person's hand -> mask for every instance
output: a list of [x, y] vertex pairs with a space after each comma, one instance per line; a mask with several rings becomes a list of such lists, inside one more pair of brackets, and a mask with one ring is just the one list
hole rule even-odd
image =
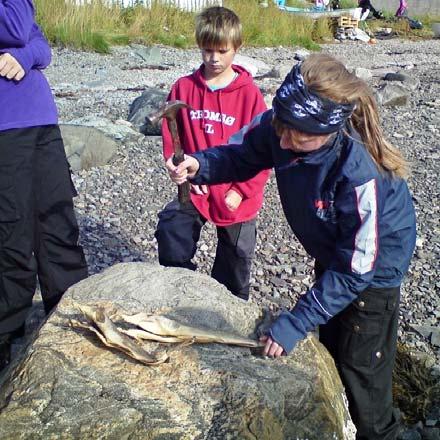
[[260, 337], [260, 341], [264, 342], [265, 346], [263, 350], [263, 354], [264, 356], [268, 356], [276, 358], [282, 356], [284, 352], [284, 350], [282, 346], [281, 346], [273, 340], [270, 336], [265, 335]]
[[7, 53], [2, 53], [4, 54], [0, 54], [0, 76], [10, 80], [20, 81], [25, 75], [25, 71], [20, 64], [11, 54]]
[[198, 195], [203, 195], [208, 193], [208, 189], [207, 185], [199, 185], [191, 184], [191, 191]]
[[166, 167], [168, 171], [170, 177], [173, 182], [179, 185], [183, 184], [185, 182], [189, 179], [194, 177], [199, 169], [200, 165], [198, 161], [194, 158], [190, 156], [185, 155], [185, 160], [176, 167], [173, 163], [172, 156], [166, 162]]
[[231, 211], [235, 211], [240, 205], [242, 200], [242, 196], [234, 190], [230, 189], [226, 194], [225, 199], [225, 203], [227, 208]]

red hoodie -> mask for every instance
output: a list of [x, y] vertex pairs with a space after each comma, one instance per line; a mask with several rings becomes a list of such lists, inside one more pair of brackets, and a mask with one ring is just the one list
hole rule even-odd
[[[239, 75], [225, 88], [213, 91], [208, 87], [202, 73], [204, 65], [192, 74], [181, 78], [174, 84], [168, 97], [169, 100], [182, 100], [191, 106], [192, 110], [186, 109], [180, 110], [177, 116], [178, 129], [182, 146], [185, 153], [190, 154], [214, 146], [226, 144], [229, 138], [247, 124], [257, 115], [267, 109], [260, 91], [253, 81], [251, 74], [243, 68], [237, 65], [233, 65], [233, 70]], [[264, 187], [269, 175], [269, 171], [265, 170], [246, 182], [211, 185], [208, 188], [208, 194], [202, 195], [191, 193], [191, 199], [194, 205], [202, 216], [218, 226], [225, 226], [250, 220], [256, 216], [262, 205]], [[162, 130], [164, 158], [168, 159], [173, 153], [173, 145], [170, 132], [164, 119]], [[225, 200], [226, 192], [231, 189], [242, 195], [242, 201], [240, 205], [235, 211], [231, 211], [226, 207]]]

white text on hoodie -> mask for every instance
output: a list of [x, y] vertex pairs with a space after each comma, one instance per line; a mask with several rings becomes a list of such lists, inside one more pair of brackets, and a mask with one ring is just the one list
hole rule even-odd
[[235, 122], [236, 118], [230, 115], [223, 114], [223, 113], [200, 109], [201, 110], [190, 110], [190, 116], [191, 120], [204, 119], [210, 121], [221, 122], [228, 126], [232, 126]]

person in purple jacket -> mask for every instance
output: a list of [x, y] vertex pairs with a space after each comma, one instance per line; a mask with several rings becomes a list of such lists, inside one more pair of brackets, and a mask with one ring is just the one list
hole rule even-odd
[[23, 334], [26, 316], [32, 305], [32, 300], [36, 289], [37, 273], [46, 314], [54, 307], [68, 287], [87, 276], [87, 267], [82, 248], [78, 244], [78, 227], [74, 211], [72, 198], [75, 194], [59, 128], [56, 107], [48, 82], [41, 71], [50, 63], [51, 57], [50, 47], [34, 20], [34, 8], [31, 0], [0, 0], [0, 371], [9, 364], [11, 342], [14, 338]]

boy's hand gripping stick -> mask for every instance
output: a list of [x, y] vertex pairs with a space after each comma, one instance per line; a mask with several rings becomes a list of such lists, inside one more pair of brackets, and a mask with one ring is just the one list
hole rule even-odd
[[[179, 164], [184, 161], [184, 153], [182, 149], [177, 128], [176, 117], [178, 111], [182, 108], [189, 108], [191, 107], [184, 102], [179, 100], [167, 101], [164, 106], [154, 115], [150, 119], [152, 123], [155, 123], [162, 118], [166, 118], [169, 130], [172, 136], [174, 152], [173, 159], [173, 164], [177, 166]], [[190, 199], [190, 185], [188, 181], [178, 186], [178, 199], [180, 203], [187, 203]]]

